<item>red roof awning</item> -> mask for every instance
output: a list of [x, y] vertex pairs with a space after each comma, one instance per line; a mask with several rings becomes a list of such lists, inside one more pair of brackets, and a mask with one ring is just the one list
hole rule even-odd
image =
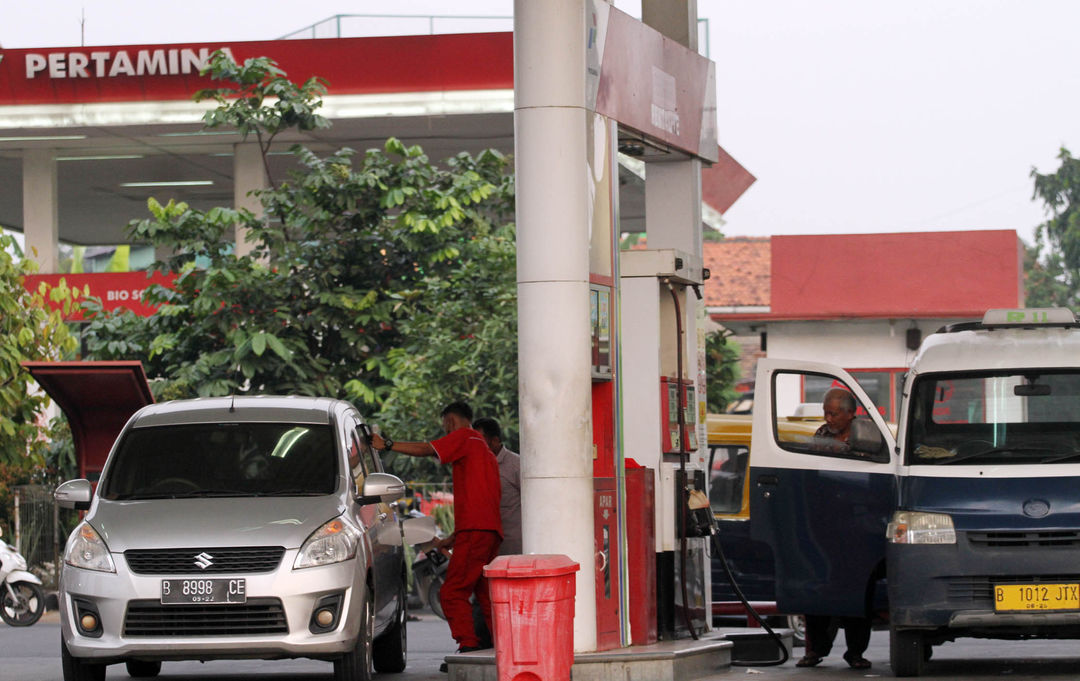
[[132, 414], [142, 407], [154, 402], [141, 361], [106, 361], [102, 362], [23, 362], [35, 380], [58, 405], [67, 417], [73, 436], [80, 475], [95, 480], [100, 473], [114, 441]]

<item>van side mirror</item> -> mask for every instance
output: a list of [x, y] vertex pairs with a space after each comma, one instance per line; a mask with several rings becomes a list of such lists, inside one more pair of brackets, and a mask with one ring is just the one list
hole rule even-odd
[[360, 495], [357, 499], [359, 503], [368, 504], [381, 502], [389, 503], [401, 498], [405, 495], [406, 488], [405, 483], [395, 476], [387, 473], [370, 473], [365, 479]]
[[88, 510], [91, 504], [92, 494], [92, 485], [87, 479], [77, 479], [63, 483], [57, 487], [54, 493], [54, 497], [60, 508], [79, 510]]
[[412, 545], [422, 544], [430, 541], [437, 536], [437, 528], [434, 517], [430, 516], [424, 516], [422, 517], [412, 517], [405, 519], [402, 523], [402, 527], [405, 544]]
[[874, 422], [869, 419], [857, 419], [851, 421], [848, 444], [851, 451], [868, 457], [873, 461], [883, 463], [889, 460], [887, 452], [883, 452], [884, 448], [884, 439]]

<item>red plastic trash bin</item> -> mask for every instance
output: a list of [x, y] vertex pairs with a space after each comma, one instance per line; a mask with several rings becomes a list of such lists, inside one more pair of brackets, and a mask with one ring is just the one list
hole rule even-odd
[[569, 681], [573, 657], [573, 629], [575, 586], [575, 573], [580, 566], [565, 555], [508, 555], [498, 557], [483, 569], [489, 583], [494, 629], [495, 654], [498, 681]]

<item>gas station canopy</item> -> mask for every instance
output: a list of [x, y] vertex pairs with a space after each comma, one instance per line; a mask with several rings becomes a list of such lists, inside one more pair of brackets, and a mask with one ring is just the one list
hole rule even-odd
[[[296, 163], [287, 150], [298, 142], [321, 154], [349, 146], [360, 152], [381, 145], [391, 136], [421, 147], [437, 162], [463, 151], [474, 153], [490, 148], [513, 154], [514, 125], [513, 38], [511, 33], [465, 34], [220, 43], [0, 50], [0, 226], [23, 232], [27, 186], [23, 180], [27, 156], [45, 153], [56, 161], [58, 241], [76, 245], [113, 245], [127, 242], [126, 224], [147, 217], [146, 199], [185, 201], [196, 210], [231, 204], [235, 201], [235, 147], [245, 141], [233, 131], [204, 129], [200, 118], [214, 103], [191, 101], [192, 93], [215, 84], [198, 72], [216, 49], [227, 50], [238, 61], [261, 56], [271, 57], [296, 82], [318, 75], [329, 85], [320, 112], [333, 122], [329, 129], [284, 132], [275, 141], [268, 164], [274, 180], [284, 179]], [[624, 232], [644, 231], [644, 198], [640, 166], [620, 169], [620, 223]], [[722, 185], [741, 193], [754, 178], [720, 149], [720, 163], [705, 172], [705, 195], [708, 200]], [[646, 144], [632, 135], [626, 141], [631, 153], [643, 153], [649, 161], [671, 150]], [[706, 208], [706, 221], [715, 226], [730, 201]]]

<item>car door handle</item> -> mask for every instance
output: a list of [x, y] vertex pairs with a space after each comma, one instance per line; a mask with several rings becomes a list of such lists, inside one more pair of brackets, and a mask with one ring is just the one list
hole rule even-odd
[[778, 480], [777, 476], [773, 475], [760, 475], [757, 479], [758, 486], [769, 486], [774, 487], [778, 485]]

